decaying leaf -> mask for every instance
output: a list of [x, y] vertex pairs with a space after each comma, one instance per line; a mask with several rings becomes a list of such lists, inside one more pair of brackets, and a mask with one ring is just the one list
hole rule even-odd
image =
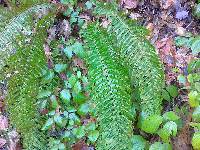
[[1, 148], [6, 144], [6, 140], [2, 138], [0, 138], [0, 148]]
[[128, 9], [132, 9], [137, 7], [138, 3], [138, 0], [122, 0], [121, 2], [122, 6], [124, 3], [124, 7]]
[[6, 130], [8, 127], [8, 121], [7, 117], [6, 117], [2, 115], [0, 115], [0, 130]]

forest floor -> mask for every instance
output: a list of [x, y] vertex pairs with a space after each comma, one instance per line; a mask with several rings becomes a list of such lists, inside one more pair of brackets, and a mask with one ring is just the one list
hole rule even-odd
[[[150, 33], [148, 37], [147, 37], [156, 48], [158, 54], [164, 65], [165, 69], [165, 81], [167, 85], [174, 85], [178, 87], [178, 91], [179, 95], [171, 101], [169, 103], [168, 101], [164, 102], [163, 111], [167, 111], [171, 110], [176, 111], [180, 114], [184, 122], [183, 124], [183, 128], [178, 132], [178, 136], [172, 139], [174, 150], [191, 150], [191, 135], [193, 131], [188, 124], [191, 120], [191, 110], [188, 104], [187, 90], [182, 89], [182, 85], [178, 82], [177, 77], [181, 74], [187, 75], [187, 66], [190, 61], [194, 58], [190, 49], [181, 47], [177, 47], [175, 44], [175, 38], [179, 36], [183, 36], [189, 33], [196, 35], [200, 35], [200, 27], [199, 25], [200, 21], [194, 17], [193, 13], [193, 9], [195, 4], [195, 0], [145, 0], [141, 1], [137, 0], [121, 0], [120, 7], [127, 13], [130, 18], [134, 20], [138, 20], [144, 26], [149, 29]], [[0, 111], [2, 112], [0, 116], [0, 130], [6, 130], [9, 134], [9, 142], [0, 137], [0, 150], [6, 150], [9, 143], [12, 150], [16, 149], [20, 149], [17, 143], [20, 143], [20, 137], [15, 130], [9, 127], [9, 120], [8, 116], [6, 112], [4, 99], [5, 91], [4, 87], [1, 85], [0, 98]], [[149, 141], [155, 141], [157, 137], [149, 136]], [[5, 5], [3, 0], [0, 0], [0, 5]], [[73, 32], [78, 32], [78, 30], [74, 29]], [[53, 2], [58, 3], [57, 0]], [[60, 24], [59, 22], [56, 24]], [[73, 33], [74, 35], [77, 33]]]
[[[172, 140], [173, 144], [173, 149], [178, 150], [191, 150], [191, 140], [192, 130], [188, 124], [191, 120], [191, 111], [188, 105], [187, 91], [182, 89], [182, 85], [178, 83], [177, 77], [181, 74], [187, 75], [187, 66], [190, 61], [194, 58], [190, 49], [175, 46], [175, 38], [179, 36], [184, 36], [189, 33], [191, 33], [194, 35], [199, 35], [200, 29], [198, 25], [200, 21], [194, 17], [193, 13], [194, 9], [195, 1], [179, 0], [153, 1], [138, 2], [138, 4], [135, 0], [135, 5], [133, 9], [130, 14], [130, 18], [141, 20], [144, 26], [146, 26], [150, 31], [150, 36], [148, 37], [151, 42], [155, 47], [164, 65], [165, 69], [165, 79], [166, 85], [175, 85], [178, 87], [179, 95], [174, 99], [170, 102], [166, 102], [163, 109], [165, 111], [176, 111], [178, 107], [182, 112], [182, 118], [184, 121], [184, 126], [180, 132], [179, 132], [177, 137]], [[186, 108], [186, 110], [182, 109]]]

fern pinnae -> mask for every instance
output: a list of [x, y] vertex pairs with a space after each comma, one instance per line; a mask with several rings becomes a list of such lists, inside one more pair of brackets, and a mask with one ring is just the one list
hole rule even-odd
[[131, 143], [130, 138], [133, 134], [132, 130], [132, 126], [133, 114], [131, 110], [132, 105], [131, 100], [130, 90], [131, 90], [128, 76], [128, 72], [118, 61], [113, 54], [115, 51], [112, 46], [112, 41], [108, 34], [102, 29], [101, 29], [96, 25], [92, 24], [87, 27], [86, 33], [84, 33], [84, 37], [88, 51], [88, 55], [87, 61], [89, 69], [89, 79], [92, 87], [91, 92], [91, 101], [94, 105], [97, 116], [97, 120], [99, 123], [99, 128], [100, 134], [99, 138], [97, 142], [97, 149], [102, 150], [112, 150], [119, 149], [117, 150], [131, 149]]
[[[23, 12], [13, 17], [12, 16], [10, 20], [7, 24], [3, 24], [0, 29], [0, 58], [1, 56], [0, 65], [0, 70], [2, 66], [3, 68], [4, 63], [8, 57], [12, 54], [15, 48], [16, 37], [22, 33], [27, 35], [28, 34], [32, 34], [30, 27], [34, 25], [34, 21], [32, 20], [33, 18], [30, 19], [31, 16], [38, 13], [39, 12], [44, 15], [46, 14], [43, 12], [47, 12], [51, 7], [52, 9], [52, 5], [45, 3], [44, 4], [36, 5], [33, 6], [29, 8]], [[8, 16], [12, 15], [16, 12], [14, 12], [8, 15]], [[5, 7], [4, 11], [6, 9]], [[1, 9], [3, 9], [2, 7]]]

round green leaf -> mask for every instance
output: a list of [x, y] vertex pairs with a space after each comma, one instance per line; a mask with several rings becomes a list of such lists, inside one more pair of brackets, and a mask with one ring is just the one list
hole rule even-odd
[[54, 120], [57, 125], [61, 126], [62, 124], [62, 117], [58, 114], [57, 113], [54, 117]]
[[200, 148], [200, 132], [197, 132], [196, 134], [195, 132], [192, 138], [192, 145], [194, 150], [199, 150]]
[[87, 9], [91, 9], [93, 5], [90, 1], [87, 1], [85, 4]]
[[72, 131], [75, 136], [79, 139], [80, 139], [85, 136], [85, 132], [84, 128], [85, 130], [84, 126], [80, 126], [79, 128], [74, 128], [73, 131]]
[[170, 95], [169, 94], [166, 90], [163, 90], [162, 93], [163, 100], [164, 99], [168, 101], [172, 100], [171, 99]]
[[155, 143], [151, 145], [149, 150], [172, 150], [172, 146], [171, 145], [167, 143], [155, 142]]
[[73, 87], [75, 84], [77, 80], [76, 76], [73, 74], [72, 74], [68, 81], [69, 81], [70, 85]]
[[94, 131], [96, 128], [96, 126], [94, 122], [91, 122], [86, 125], [86, 130], [89, 131]]
[[132, 148], [134, 150], [145, 150], [147, 147], [148, 143], [147, 142], [142, 136], [138, 135], [133, 135], [133, 138], [132, 136], [131, 140], [133, 144], [131, 145], [133, 145]]
[[65, 89], [63, 89], [60, 93], [60, 97], [63, 101], [65, 104], [69, 104], [70, 103], [71, 95], [69, 90]]
[[64, 52], [66, 56], [70, 59], [72, 58], [73, 54], [72, 50], [67, 47], [65, 49], [64, 47]]
[[74, 122], [74, 124], [79, 125], [81, 124], [81, 121], [79, 117], [74, 113], [70, 113], [69, 116], [70, 120], [73, 120]]
[[65, 145], [62, 143], [60, 143], [58, 147], [59, 150], [65, 150]]
[[199, 18], [200, 18], [200, 4], [199, 4], [195, 7], [194, 14], [195, 16]]
[[76, 94], [73, 98], [73, 101], [78, 104], [82, 104], [83, 103], [87, 100], [86, 96], [82, 93], [78, 93], [80, 94]]
[[83, 104], [79, 106], [78, 111], [77, 111], [79, 115], [84, 116], [89, 112], [89, 105], [87, 104]]
[[159, 115], [154, 115], [150, 116], [145, 119], [141, 122], [141, 129], [146, 132], [149, 133], [155, 133], [158, 129], [163, 120], [163, 118]]
[[177, 132], [177, 124], [175, 122], [171, 121], [167, 122], [163, 127], [165, 129], [171, 134], [169, 135], [176, 136]]
[[173, 98], [176, 98], [174, 97], [178, 96], [178, 88], [177, 87], [173, 85], [170, 85], [166, 87], [166, 89]]
[[68, 141], [69, 141], [69, 140], [71, 136], [71, 132], [69, 131], [65, 131], [63, 135], [62, 134], [62, 138]]
[[163, 142], [165, 142], [169, 143], [170, 142], [169, 138], [170, 136], [170, 132], [168, 132], [168, 130], [164, 128], [160, 129], [157, 133], [161, 138]]
[[67, 66], [67, 64], [56, 64], [54, 70], [58, 73], [60, 73], [66, 70]]
[[38, 99], [45, 98], [49, 97], [51, 95], [51, 91], [45, 90], [44, 90], [40, 92], [39, 93], [37, 96]]
[[191, 107], [195, 107], [199, 106], [199, 101], [197, 99], [198, 94], [197, 91], [191, 91], [188, 95], [189, 99], [189, 103]]
[[50, 98], [51, 102], [51, 105], [53, 109], [56, 109], [58, 107], [58, 103], [56, 99], [56, 96], [54, 95], [53, 94]]
[[88, 138], [91, 143], [92, 143], [96, 142], [99, 136], [99, 131], [97, 130], [93, 130], [95, 131], [90, 131], [88, 134]]
[[80, 78], [81, 78], [81, 72], [79, 71], [77, 71], [77, 77]]
[[45, 82], [50, 82], [54, 77], [54, 72], [52, 70], [48, 70], [45, 75], [43, 79]]
[[79, 81], [77, 81], [74, 86], [73, 89], [73, 93], [74, 91], [77, 95], [80, 91], [81, 92], [82, 89], [81, 84]]
[[184, 75], [180, 74], [180, 76], [179, 74], [177, 78], [179, 82], [180, 83], [185, 85], [186, 81], [186, 77]]
[[200, 53], [200, 40], [198, 37], [192, 44], [191, 48], [193, 56], [194, 55], [198, 55], [196, 54]]
[[193, 121], [198, 122], [200, 122], [200, 106], [199, 106], [194, 109], [196, 110], [194, 110], [192, 115]]
[[163, 118], [167, 121], [175, 121], [179, 119], [180, 119], [180, 117], [176, 115], [173, 111], [168, 111], [170, 112], [167, 112], [163, 114]]
[[42, 130], [47, 130], [52, 126], [53, 122], [53, 118], [49, 118], [46, 122], [44, 126], [43, 125]]

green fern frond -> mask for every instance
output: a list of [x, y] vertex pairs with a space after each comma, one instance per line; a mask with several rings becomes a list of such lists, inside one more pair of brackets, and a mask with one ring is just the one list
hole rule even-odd
[[90, 24], [84, 34], [85, 43], [88, 50], [87, 55], [87, 62], [89, 66], [89, 78], [91, 86], [91, 101], [94, 106], [94, 109], [97, 115], [97, 120], [99, 123], [99, 129], [100, 135], [97, 144], [97, 150], [120, 150], [131, 149], [131, 142], [130, 138], [133, 133], [132, 128], [132, 124], [134, 113], [132, 110], [130, 80], [128, 76], [128, 72], [119, 62], [115, 53], [116, 51], [114, 46], [113, 39], [105, 30], [101, 29], [95, 24]]
[[108, 32], [115, 35], [118, 41], [118, 46], [121, 47], [121, 55], [123, 56], [124, 60], [129, 68], [129, 69], [134, 86], [138, 89], [140, 95], [140, 99], [141, 117], [144, 119], [152, 115], [156, 114], [160, 114], [161, 110], [161, 93], [164, 83], [164, 75], [163, 68], [157, 55], [154, 47], [145, 39], [143, 29], [142, 27], [132, 24], [132, 27], [126, 20], [120, 16], [118, 12], [113, 9], [109, 5], [97, 2], [96, 9], [97, 13], [106, 14], [109, 19], [111, 20], [111, 24], [108, 28]]
[[[128, 19], [127, 16], [120, 11], [118, 11], [118, 7], [116, 3], [111, 3], [113, 4], [100, 2], [99, 1], [95, 1], [96, 7], [94, 11], [95, 14], [98, 15], [103, 15], [107, 17], [112, 21], [112, 25], [114, 21], [116, 21], [122, 24], [127, 28], [129, 28], [130, 33], [138, 36], [143, 37], [149, 34], [149, 31], [145, 28], [141, 26], [134, 20]], [[118, 28], [119, 28], [119, 26], [115, 26]]]
[[[5, 74], [8, 78], [8, 96], [7, 94], [8, 109], [12, 125], [16, 127], [18, 131], [22, 134], [23, 142], [23, 148], [30, 150], [36, 149], [41, 150], [46, 150], [46, 140], [45, 136], [40, 129], [41, 129], [40, 121], [39, 116], [40, 116], [37, 111], [36, 102], [36, 97], [39, 90], [39, 81], [38, 79], [41, 75], [41, 69], [45, 68], [46, 62], [46, 58], [43, 50], [43, 46], [44, 40], [47, 35], [46, 30], [49, 26], [51, 22], [52, 18], [52, 13], [42, 18], [37, 24], [36, 28], [37, 32], [32, 35], [30, 43], [27, 43], [26, 39], [29, 37], [23, 35], [19, 45], [15, 44], [17, 51], [15, 54], [9, 57], [7, 63], [5, 70]], [[44, 6], [46, 10], [46, 5], [44, 5]]]
[[[40, 5], [35, 5], [18, 14], [18, 12], [16, 11], [10, 12], [6, 9], [8, 8], [2, 8], [1, 7], [0, 12], [4, 12], [3, 15], [7, 15], [6, 17], [2, 16], [0, 17], [4, 17], [5, 24], [1, 23], [0, 24], [0, 66], [0, 70], [3, 66], [5, 61], [10, 55], [14, 53], [15, 49], [16, 37], [21, 34], [25, 34], [28, 35], [32, 34], [31, 27], [35, 25], [34, 24], [33, 17], [38, 15], [45, 14], [48, 10], [48, 9], [52, 7], [52, 5], [45, 3]], [[13, 15], [14, 14], [17, 16], [12, 17]], [[10, 21], [9, 19], [10, 17]]]

